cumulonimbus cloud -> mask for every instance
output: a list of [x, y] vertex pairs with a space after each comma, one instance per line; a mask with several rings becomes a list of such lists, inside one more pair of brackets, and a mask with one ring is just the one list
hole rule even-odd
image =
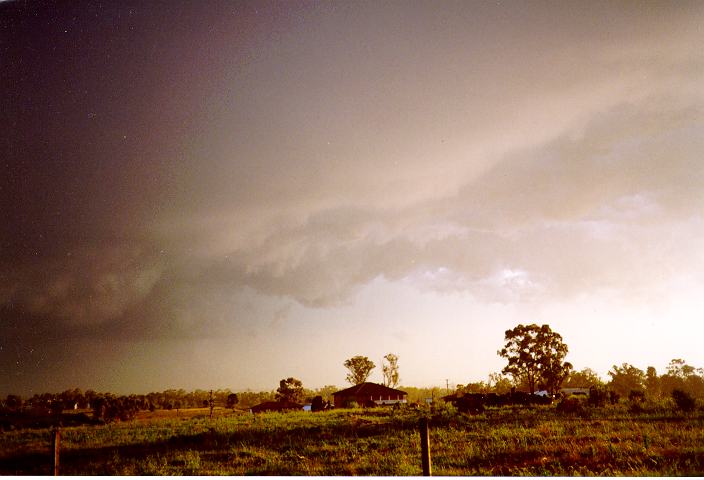
[[[71, 195], [39, 175], [46, 199], [66, 199], [71, 221], [58, 221], [43, 197], [35, 202], [36, 228], [17, 211], [12, 224], [21, 229], [16, 245], [57, 223], [62, 236], [36, 259], [17, 261], [13, 252], [3, 254], [0, 304], [33, 317], [44, 316], [62, 327], [159, 325], [149, 331], [170, 335], [222, 317], [225, 303], [207, 299], [249, 288], [264, 296], [288, 297], [308, 307], [323, 307], [350, 300], [357, 289], [380, 276], [432, 289], [463, 290], [486, 302], [568, 296], [603, 287], [625, 291], [648, 286], [677, 271], [699, 273], [702, 260], [692, 239], [702, 236], [701, 206], [704, 202], [702, 58], [694, 19], [678, 12], [671, 13], [682, 29], [646, 16], [632, 23], [629, 15], [615, 15], [614, 25], [634, 28], [633, 39], [615, 27], [619, 42], [594, 38], [579, 20], [576, 32], [568, 31], [557, 14], [539, 20], [560, 26], [561, 35], [545, 35], [525, 18], [515, 19], [517, 40], [476, 42], [462, 22], [481, 18], [431, 17], [433, 43], [417, 42], [411, 26], [424, 25], [422, 11], [402, 14], [408, 25], [387, 10], [382, 16], [399, 30], [389, 41], [409, 56], [405, 63], [391, 47], [370, 58], [366, 49], [339, 41], [322, 49], [315, 30], [309, 37], [300, 24], [283, 33], [292, 42], [263, 42], [261, 56], [234, 74], [228, 57], [201, 58], [185, 49], [205, 71], [209, 60], [217, 66], [208, 78], [192, 72], [198, 97], [186, 95], [191, 84], [154, 93], [176, 115], [183, 95], [199, 135], [185, 136], [174, 118], [161, 118], [157, 108], [146, 117], [165, 130], [128, 149], [128, 135], [95, 130], [111, 139], [105, 144], [128, 157], [124, 167], [111, 156], [77, 181], [66, 171], [63, 179], [81, 194]], [[365, 31], [384, 46], [385, 31], [350, 23], [347, 39]], [[109, 194], [90, 182], [91, 176], [118, 182]], [[228, 52], [226, 32], [206, 39]], [[328, 47], [347, 61], [316, 69], [333, 59]], [[453, 47], [464, 39], [472, 55]], [[288, 82], [261, 73], [280, 72]], [[311, 48], [297, 55], [297, 41]], [[357, 68], [367, 76], [344, 76]], [[584, 37], [594, 42], [584, 53]], [[168, 156], [155, 150], [166, 143]], [[97, 141], [90, 154], [102, 154]], [[148, 192], [145, 203], [135, 195]], [[400, 70], [387, 69], [392, 60]]]

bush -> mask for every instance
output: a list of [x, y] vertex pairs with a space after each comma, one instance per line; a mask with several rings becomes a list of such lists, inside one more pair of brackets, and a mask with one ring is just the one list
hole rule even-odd
[[644, 392], [640, 390], [631, 390], [628, 397], [630, 402], [643, 402], [645, 399], [645, 392]]
[[437, 405], [436, 413], [439, 417], [447, 419], [450, 418], [454, 418], [458, 414], [458, 410], [455, 405], [450, 402], [439, 402], [438, 407]]
[[676, 389], [672, 391], [672, 397], [678, 409], [687, 412], [691, 412], [694, 410], [696, 403], [695, 399], [687, 393], [681, 390]]
[[97, 397], [93, 403], [93, 419], [108, 422], [117, 420], [126, 421], [133, 419], [136, 415], [139, 409], [137, 404], [134, 400], [127, 397]]
[[580, 414], [584, 413], [584, 399], [576, 396], [571, 395], [571, 396], [564, 398], [557, 406], [557, 411], [561, 413], [572, 414]]
[[601, 407], [605, 406], [608, 397], [608, 393], [606, 389], [602, 388], [595, 387], [591, 387], [588, 399], [588, 405], [592, 407]]
[[323, 401], [322, 396], [318, 395], [313, 398], [311, 406], [311, 411], [313, 412], [317, 412], [322, 411], [325, 409], [325, 405]]

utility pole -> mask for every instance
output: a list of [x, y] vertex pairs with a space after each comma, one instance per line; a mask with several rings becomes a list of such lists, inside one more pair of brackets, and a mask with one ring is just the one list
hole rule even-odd
[[446, 379], [446, 388], [448, 396], [450, 394], [449, 385], [449, 379]]
[[214, 406], [213, 391], [214, 390], [210, 390], [209, 404], [210, 410], [210, 419], [212, 419]]

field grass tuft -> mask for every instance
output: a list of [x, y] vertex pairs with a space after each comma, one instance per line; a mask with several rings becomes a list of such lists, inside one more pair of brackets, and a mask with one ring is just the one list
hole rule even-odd
[[[303, 475], [312, 476], [359, 475], [376, 476], [421, 475], [420, 442], [417, 425], [421, 415], [430, 417], [432, 462], [434, 475], [553, 476], [593, 475], [622, 476], [700, 475], [704, 473], [704, 416], [701, 411], [686, 415], [670, 410], [630, 411], [627, 405], [592, 409], [586, 414], [562, 414], [552, 407], [488, 409], [476, 416], [460, 415], [450, 406], [431, 411], [406, 409], [335, 410], [321, 413], [300, 412], [251, 415], [224, 411], [212, 419], [196, 412], [182, 411], [179, 417], [155, 415], [121, 423], [62, 428], [61, 474], [78, 475]], [[47, 429], [27, 429], [3, 432], [0, 436], [0, 474], [51, 474], [51, 432]]]

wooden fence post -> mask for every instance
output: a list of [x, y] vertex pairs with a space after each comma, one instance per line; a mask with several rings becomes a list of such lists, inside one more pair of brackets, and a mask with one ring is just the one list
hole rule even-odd
[[54, 433], [52, 443], [53, 449], [54, 471], [54, 476], [59, 476], [60, 439], [60, 428], [56, 427], [53, 432]]
[[419, 425], [420, 429], [421, 451], [423, 476], [432, 476], [431, 469], [430, 449], [429, 438], [429, 430], [428, 419], [424, 417], [420, 419]]

